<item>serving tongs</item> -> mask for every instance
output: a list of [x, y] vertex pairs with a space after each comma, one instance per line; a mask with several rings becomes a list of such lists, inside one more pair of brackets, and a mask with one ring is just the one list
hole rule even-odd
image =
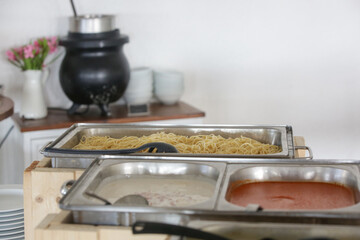
[[95, 154], [103, 155], [107, 154], [111, 155], [128, 154], [135, 153], [148, 149], [148, 152], [151, 153], [155, 151], [157, 153], [178, 153], [178, 150], [172, 145], [167, 143], [161, 142], [150, 142], [152, 143], [147, 143], [137, 148], [127, 149], [121, 149], [99, 150], [93, 150], [73, 149], [53, 148], [49, 147], [45, 147], [44, 151], [52, 153], [73, 154], [73, 153], [82, 154], [90, 154], [88, 155]]
[[[209, 232], [185, 226], [176, 225], [158, 222], [153, 222], [139, 221], [132, 224], [132, 230], [133, 234], [166, 234], [179, 236], [207, 240], [230, 240], [229, 238], [222, 236]], [[298, 240], [337, 240], [333, 238], [323, 237], [311, 237], [309, 238], [302, 238]], [[273, 238], [262, 238], [258, 240], [278, 240]], [[243, 238], [238, 238], [235, 240], [246, 240]]]

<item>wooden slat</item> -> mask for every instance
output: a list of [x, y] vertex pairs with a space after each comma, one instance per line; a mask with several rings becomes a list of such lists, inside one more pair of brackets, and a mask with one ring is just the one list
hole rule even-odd
[[[304, 137], [300, 136], [294, 136], [294, 145], [297, 146], [305, 146], [305, 141]], [[306, 155], [306, 150], [296, 150], [295, 153], [295, 157], [305, 157]]]
[[60, 188], [63, 183], [68, 180], [75, 180], [82, 174], [83, 170], [75, 169], [58, 169], [46, 167], [49, 163], [49, 159], [44, 159], [40, 162], [33, 162], [30, 167], [27, 168], [24, 173], [24, 181], [23, 185], [24, 189], [24, 198], [25, 230], [25, 236], [27, 240], [31, 240], [34, 239], [34, 228], [50, 213], [58, 213], [60, 210], [57, 203], [61, 200]]

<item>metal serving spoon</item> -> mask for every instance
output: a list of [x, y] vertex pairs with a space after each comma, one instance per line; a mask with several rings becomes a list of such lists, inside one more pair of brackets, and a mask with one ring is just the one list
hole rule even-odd
[[132, 195], [127, 195], [121, 198], [116, 201], [115, 201], [113, 205], [123, 205], [144, 206], [148, 206], [149, 204], [148, 200], [144, 197], [140, 195], [136, 194], [130, 194]]
[[109, 154], [113, 155], [120, 154], [129, 154], [138, 152], [149, 148], [148, 152], [153, 152], [155, 148], [156, 149], [156, 153], [178, 153], [178, 150], [172, 145], [167, 143], [161, 142], [150, 142], [152, 143], [147, 143], [137, 148], [128, 149], [100, 150], [93, 150], [73, 149], [69, 149], [55, 148], [45, 147], [44, 151], [53, 153], [74, 154], [72, 153], [83, 154]]
[[156, 149], [156, 152], [159, 153], [178, 153], [177, 149], [173, 146], [173, 145], [162, 142], [150, 142], [152, 143], [147, 143], [137, 148], [129, 149], [114, 150], [114, 151], [118, 151], [122, 153], [122, 154], [139, 152], [140, 151], [147, 149], [149, 149], [148, 152], [153, 152], [154, 149]]
[[104, 202], [106, 206], [107, 205], [122, 205], [141, 206], [148, 206], [149, 204], [149, 203], [146, 198], [140, 195], [136, 194], [127, 195], [115, 201], [113, 204], [104, 198], [94, 193], [90, 192], [85, 192], [85, 194], [91, 197], [95, 198]]

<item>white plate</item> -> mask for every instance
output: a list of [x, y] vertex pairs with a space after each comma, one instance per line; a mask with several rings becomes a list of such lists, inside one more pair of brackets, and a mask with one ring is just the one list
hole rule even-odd
[[2, 218], [14, 216], [22, 215], [24, 214], [24, 210], [22, 209], [18, 210], [5, 212], [1, 212], [0, 215], [0, 219]]
[[0, 239], [4, 239], [8, 240], [12, 239], [10, 240], [20, 239], [18, 240], [23, 239], [24, 239], [24, 232], [16, 234], [13, 235], [5, 236], [0, 236]]
[[18, 215], [4, 218], [0, 218], [0, 224], [14, 221], [24, 221], [24, 214], [20, 214], [22, 215]]
[[18, 234], [20, 233], [24, 233], [24, 227], [19, 227], [21, 228], [18, 228], [10, 230], [4, 231], [0, 231], [0, 237], [6, 237], [12, 235]]
[[0, 213], [6, 213], [23, 209], [23, 190], [22, 185], [0, 185]]
[[18, 226], [21, 227], [19, 226], [24, 225], [24, 221], [23, 220], [21, 221], [11, 221], [4, 223], [0, 223], [0, 231], [6, 230], [10, 230], [11, 229], [7, 229], [11, 227], [14, 228], [14, 226]]

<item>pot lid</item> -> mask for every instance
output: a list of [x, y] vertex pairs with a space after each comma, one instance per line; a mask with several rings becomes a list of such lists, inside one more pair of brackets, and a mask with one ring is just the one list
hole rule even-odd
[[69, 32], [76, 33], [100, 33], [107, 32], [115, 30], [115, 16], [113, 15], [90, 14], [89, 14], [85, 15], [83, 15], [69, 18]]

